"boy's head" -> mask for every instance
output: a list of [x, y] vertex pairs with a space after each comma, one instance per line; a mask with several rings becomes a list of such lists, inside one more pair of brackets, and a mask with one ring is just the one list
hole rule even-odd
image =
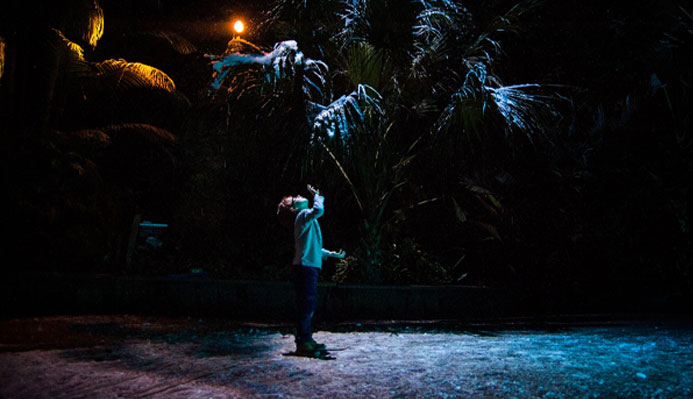
[[305, 198], [299, 195], [298, 196], [292, 197], [291, 198], [291, 203], [294, 209], [298, 210], [299, 211], [304, 209], [308, 209], [308, 199]]
[[285, 196], [278, 205], [277, 215], [281, 224], [290, 229], [292, 228], [296, 217], [297, 213], [304, 209], [308, 209], [308, 200], [300, 195], [298, 196]]

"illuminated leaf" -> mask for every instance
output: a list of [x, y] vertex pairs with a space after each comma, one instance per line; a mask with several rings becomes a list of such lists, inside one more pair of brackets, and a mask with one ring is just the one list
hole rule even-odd
[[162, 89], [171, 92], [175, 91], [175, 85], [172, 79], [164, 72], [154, 67], [144, 64], [136, 62], [128, 62], [122, 59], [117, 60], [112, 59], [92, 64], [97, 72], [100, 76], [109, 77], [118, 86], [126, 88], [139, 87], [153, 87]]
[[[328, 97], [325, 87], [327, 82], [328, 68], [326, 64], [321, 61], [308, 58], [299, 50], [296, 42], [292, 40], [284, 41], [276, 44], [271, 52], [260, 52], [258, 47], [242, 40], [232, 40], [227, 50], [223, 56], [211, 56], [214, 73], [211, 85], [216, 91], [225, 85], [236, 99], [251, 93], [261, 94], [272, 93], [277, 94], [282, 92], [287, 85], [291, 87], [289, 83], [300, 79], [301, 88], [307, 100], [315, 99], [321, 101]], [[242, 49], [251, 53], [238, 52]], [[231, 69], [234, 73], [230, 74]]]
[[329, 137], [333, 137], [336, 135], [349, 136], [352, 131], [358, 128], [358, 125], [363, 123], [365, 119], [364, 109], [373, 109], [378, 113], [382, 114], [383, 111], [379, 104], [381, 98], [378, 92], [366, 85], [359, 85], [357, 90], [348, 95], [341, 97], [327, 106], [314, 118], [313, 129], [318, 132], [323, 132]]
[[94, 49], [104, 32], [104, 14], [98, 0], [71, 0], [61, 11], [61, 24], [54, 26], [65, 33], [70, 39], [90, 45]]
[[52, 37], [52, 44], [55, 48], [56, 53], [61, 61], [62, 71], [67, 73], [69, 78], [79, 78], [87, 76], [91, 73], [91, 70], [88, 63], [84, 57], [84, 51], [82, 47], [76, 43], [70, 40], [60, 31], [56, 29], [51, 29]]
[[4, 39], [1, 35], [0, 38], [0, 79], [2, 78], [4, 70], [5, 62], [5, 43]]

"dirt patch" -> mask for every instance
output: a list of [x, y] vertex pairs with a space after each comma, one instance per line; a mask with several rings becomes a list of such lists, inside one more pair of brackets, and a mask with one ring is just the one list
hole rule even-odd
[[232, 323], [195, 319], [150, 318], [130, 316], [89, 316], [85, 317], [49, 317], [0, 321], [0, 398], [13, 398], [371, 398], [690, 398], [693, 392], [693, 331], [686, 325], [658, 322], [570, 326], [554, 328], [487, 328], [483, 326], [445, 331], [419, 327], [360, 328], [359, 332], [337, 327], [316, 333], [316, 340], [344, 350], [335, 353], [337, 360], [327, 361], [282, 356], [294, 347], [289, 327]]

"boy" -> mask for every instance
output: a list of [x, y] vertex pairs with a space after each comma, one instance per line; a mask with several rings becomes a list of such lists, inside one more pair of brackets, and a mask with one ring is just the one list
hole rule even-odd
[[284, 197], [278, 206], [278, 215], [287, 227], [293, 227], [295, 250], [292, 264], [296, 298], [297, 312], [296, 353], [303, 355], [314, 355], [326, 350], [325, 345], [316, 343], [312, 337], [312, 327], [311, 320], [317, 304], [317, 285], [318, 273], [321, 268], [323, 259], [330, 258], [344, 259], [345, 255], [343, 250], [336, 252], [326, 250], [322, 248], [322, 236], [319, 224], [317, 220], [324, 212], [324, 198], [310, 185], [306, 186], [313, 199], [313, 205], [309, 208], [309, 200], [301, 196], [290, 196]]

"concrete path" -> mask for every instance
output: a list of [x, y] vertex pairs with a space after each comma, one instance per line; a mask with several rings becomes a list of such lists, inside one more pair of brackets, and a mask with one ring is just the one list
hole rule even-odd
[[49, 317], [0, 321], [0, 398], [415, 398], [693, 398], [693, 331], [688, 324], [667, 321], [582, 323], [578, 325], [555, 324], [531, 329], [521, 325], [478, 325], [444, 331], [427, 328], [396, 325], [375, 327], [339, 326], [318, 332], [315, 338], [331, 347], [342, 348], [334, 362], [282, 356], [293, 348], [293, 339], [287, 326], [243, 325], [213, 320], [122, 316]]

